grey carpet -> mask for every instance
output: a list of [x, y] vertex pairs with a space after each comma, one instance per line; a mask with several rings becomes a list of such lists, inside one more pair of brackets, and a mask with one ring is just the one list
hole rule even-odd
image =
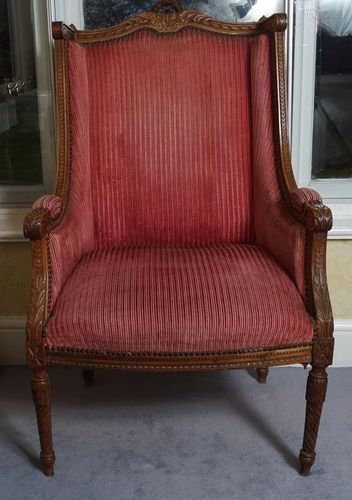
[[352, 500], [352, 368], [330, 369], [328, 394], [323, 413], [317, 449], [317, 459], [309, 478], [302, 478], [298, 473], [297, 455], [301, 445], [305, 408], [305, 384], [308, 371], [297, 368], [271, 368], [266, 386], [259, 385], [254, 378], [254, 371], [240, 371], [196, 374], [154, 374], [97, 372], [95, 388], [85, 388], [78, 369], [52, 369], [53, 415], [54, 448], [56, 452], [55, 476], [49, 479], [42, 474], [38, 457], [39, 448], [35, 417], [30, 395], [29, 372], [26, 368], [4, 367], [0, 371], [0, 500], [24, 499], [67, 500], [85, 499], [152, 500], [304, 500], [308, 499], [331, 500]]

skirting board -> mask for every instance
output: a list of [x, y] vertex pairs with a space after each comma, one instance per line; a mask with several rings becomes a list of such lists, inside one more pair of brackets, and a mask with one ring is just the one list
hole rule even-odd
[[[0, 365], [22, 365], [26, 364], [24, 349], [25, 335], [25, 331], [26, 317], [7, 316], [9, 317], [0, 317]], [[335, 319], [335, 346], [333, 367], [348, 367], [352, 366], [352, 319]]]

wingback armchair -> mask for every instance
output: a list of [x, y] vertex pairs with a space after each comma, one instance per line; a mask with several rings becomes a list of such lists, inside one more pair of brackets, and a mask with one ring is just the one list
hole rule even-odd
[[87, 386], [93, 382], [94, 369], [182, 372], [247, 368], [257, 368], [259, 382], [265, 382], [269, 366], [299, 363], [312, 365], [306, 391], [307, 407], [303, 446], [300, 453], [301, 475], [308, 475], [315, 458], [316, 439], [327, 386], [326, 368], [333, 360], [333, 321], [326, 279], [326, 237], [332, 223], [331, 213], [314, 190], [297, 188], [292, 172], [287, 134], [284, 59], [284, 33], [287, 17], [281, 13], [249, 24], [224, 23], [193, 11], [184, 11], [175, 0], [160, 1], [149, 11], [114, 27], [93, 31], [79, 31], [72, 25], [54, 22], [57, 125], [57, 177], [55, 194], [40, 198], [24, 221], [24, 233], [31, 241], [33, 270], [26, 343], [28, 366], [33, 370], [32, 383], [45, 475], [52, 475], [55, 458], [52, 444], [48, 366], [81, 367]]

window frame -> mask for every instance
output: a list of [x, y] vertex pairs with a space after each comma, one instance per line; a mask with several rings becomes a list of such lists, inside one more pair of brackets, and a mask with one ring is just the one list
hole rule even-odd
[[312, 161], [315, 79], [317, 16], [308, 16], [308, 12], [319, 12], [319, 0], [312, 0], [304, 1], [296, 0], [294, 12], [289, 19], [289, 25], [294, 32], [294, 45], [292, 49], [294, 56], [289, 62], [293, 68], [292, 74], [293, 78], [291, 89], [289, 87], [289, 100], [292, 104], [291, 111], [291, 152], [293, 168], [298, 186], [311, 188], [319, 192], [325, 202], [333, 211], [334, 221], [333, 229], [329, 233], [329, 239], [352, 239], [352, 179], [312, 179]]

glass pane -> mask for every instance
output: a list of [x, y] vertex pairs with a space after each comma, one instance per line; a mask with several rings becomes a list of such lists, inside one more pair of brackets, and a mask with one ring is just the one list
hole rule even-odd
[[[257, 21], [264, 15], [268, 17], [276, 12], [284, 12], [284, 0], [182, 0], [181, 3], [184, 9], [196, 10], [215, 18], [230, 22], [246, 22]], [[84, 0], [84, 11], [85, 29], [96, 29], [111, 26], [119, 23], [142, 12], [150, 11], [156, 0], [139, 0], [135, 1], [127, 0]]]
[[314, 114], [312, 174], [312, 179], [339, 178], [352, 178], [352, 2], [344, 0], [320, 0], [320, 7], [317, 37], [316, 62], [316, 76]]
[[0, 0], [0, 185], [33, 185], [42, 183], [41, 150], [37, 90], [36, 79], [34, 41], [30, 0]]

